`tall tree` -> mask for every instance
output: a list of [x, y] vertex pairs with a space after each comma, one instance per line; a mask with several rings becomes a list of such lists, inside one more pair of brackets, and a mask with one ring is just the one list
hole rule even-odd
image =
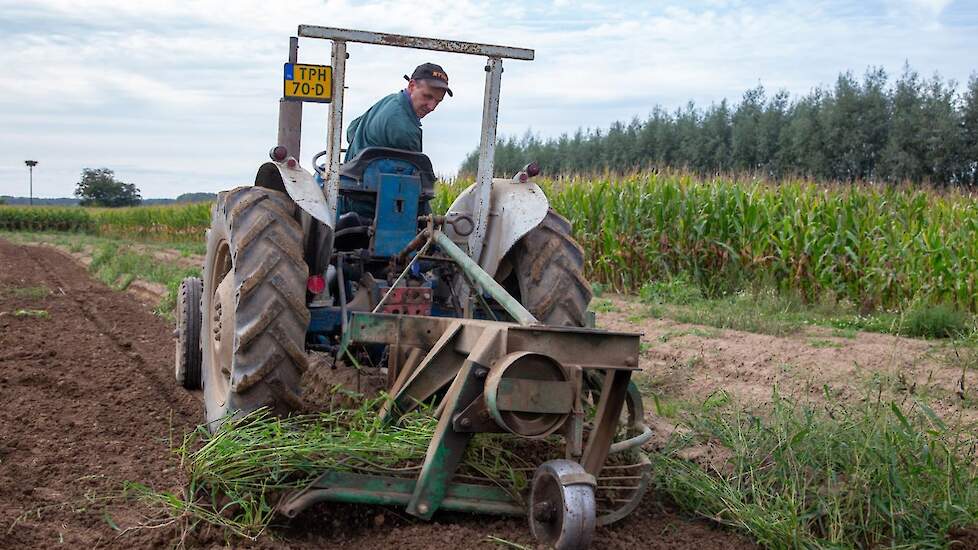
[[892, 115], [887, 143], [884, 154], [884, 165], [890, 179], [896, 181], [920, 181], [924, 175], [924, 147], [919, 130], [925, 121], [923, 114], [923, 103], [920, 78], [916, 72], [905, 66], [903, 75], [896, 81], [892, 96]]
[[785, 168], [802, 175], [821, 178], [827, 177], [827, 153], [826, 142], [827, 138], [824, 121], [826, 117], [822, 114], [823, 106], [828, 100], [829, 93], [817, 87], [808, 95], [799, 100], [790, 110], [789, 121], [783, 135], [782, 143]]
[[719, 104], [713, 104], [707, 111], [702, 120], [701, 156], [701, 162], [698, 166], [699, 170], [710, 173], [716, 173], [731, 169], [731, 114], [726, 100], [722, 100]]
[[758, 148], [762, 164], [767, 175], [773, 177], [780, 177], [784, 168], [783, 156], [781, 149], [782, 135], [787, 125], [787, 115], [789, 104], [789, 96], [786, 90], [781, 90], [770, 99], [761, 115], [760, 120], [758, 139]]
[[960, 114], [956, 108], [956, 100], [955, 87], [953, 83], [945, 84], [936, 74], [924, 87], [922, 110], [923, 119], [927, 122], [919, 129], [923, 142], [923, 151], [924, 177], [936, 185], [949, 185], [957, 182], [960, 177], [963, 157], [962, 145], [963, 141], [963, 129], [960, 122]]
[[133, 206], [138, 205], [141, 201], [140, 190], [133, 184], [123, 182], [115, 179], [114, 172], [107, 168], [84, 168], [74, 193], [80, 200], [81, 206], [97, 206], [110, 207]]
[[961, 144], [962, 148], [962, 180], [971, 185], [978, 185], [978, 73], [974, 73], [970, 79], [963, 97], [961, 109], [962, 140]]
[[861, 106], [860, 88], [850, 71], [839, 76], [836, 83], [831, 104], [823, 111], [828, 135], [827, 146], [828, 173], [830, 178], [847, 181], [852, 181], [861, 177], [862, 144], [863, 140], [859, 119]]
[[761, 150], [761, 121], [765, 100], [765, 92], [762, 85], [746, 91], [732, 118], [732, 160], [734, 169], [752, 171], [757, 170], [765, 160]]
[[874, 180], [879, 177], [879, 166], [887, 141], [889, 131], [890, 111], [890, 100], [887, 89], [887, 75], [881, 67], [867, 71], [861, 88], [858, 124], [861, 149], [858, 154], [860, 178]]
[[701, 124], [700, 115], [693, 102], [689, 102], [684, 109], [676, 110], [675, 131], [677, 142], [677, 147], [675, 151], [675, 159], [672, 164], [685, 169], [695, 169], [698, 163], [700, 147], [699, 141]]

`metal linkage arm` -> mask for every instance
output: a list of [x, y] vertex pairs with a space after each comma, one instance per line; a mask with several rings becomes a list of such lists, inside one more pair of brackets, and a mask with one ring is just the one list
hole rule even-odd
[[477, 291], [485, 291], [493, 298], [522, 326], [537, 325], [541, 323], [521, 304], [487, 273], [483, 270], [463, 251], [441, 232], [436, 230], [434, 234], [434, 241], [444, 253], [454, 260], [463, 271], [474, 283], [481, 286]]
[[530, 60], [534, 60], [534, 50], [522, 48], [440, 39], [336, 28], [308, 25], [298, 25], [298, 36], [303, 37], [381, 45], [485, 56], [491, 57]]

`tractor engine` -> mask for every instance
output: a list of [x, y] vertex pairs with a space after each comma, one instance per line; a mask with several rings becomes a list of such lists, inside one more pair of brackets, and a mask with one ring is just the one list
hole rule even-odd
[[[332, 351], [338, 346], [342, 330], [343, 311], [371, 311], [390, 290], [401, 270], [394, 270], [395, 258], [419, 234], [419, 216], [430, 214], [429, 202], [434, 196], [435, 177], [429, 159], [424, 154], [386, 148], [375, 147], [366, 149], [341, 167], [337, 219], [331, 247], [305, 247], [309, 266], [325, 266], [323, 283], [308, 286], [311, 317], [307, 338], [308, 348], [322, 351]], [[456, 316], [459, 309], [451, 300], [451, 290], [446, 282], [456, 271], [452, 265], [420, 259], [384, 301], [379, 312], [414, 315]], [[313, 258], [320, 250], [328, 250], [329, 258]], [[316, 181], [323, 186], [321, 174]], [[319, 275], [312, 271], [310, 280]]]

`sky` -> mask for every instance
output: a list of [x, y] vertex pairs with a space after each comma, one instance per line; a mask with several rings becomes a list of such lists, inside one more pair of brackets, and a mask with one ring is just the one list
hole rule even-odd
[[[186, 192], [212, 192], [249, 184], [275, 142], [283, 63], [287, 60], [288, 42], [300, 23], [534, 48], [535, 61], [504, 60], [498, 134], [519, 136], [529, 131], [545, 138], [646, 115], [658, 104], [671, 110], [693, 101], [704, 107], [721, 100], [738, 101], [744, 91], [761, 83], [769, 91], [784, 89], [796, 97], [820, 86], [831, 86], [842, 70], [861, 76], [870, 67], [882, 67], [895, 79], [906, 63], [926, 77], [935, 73], [963, 84], [978, 68], [978, 0], [759, 1], [717, 0], [622, 2], [427, 0], [422, 2], [325, 0], [278, 1], [0, 0], [0, 195], [27, 196], [29, 175], [23, 160], [37, 160], [32, 188], [36, 197], [71, 197], [83, 168], [110, 167], [120, 180], [137, 185], [144, 198], [174, 197]], [[350, 43], [344, 121], [349, 122], [382, 96], [404, 88], [403, 75], [425, 61], [440, 63], [449, 74], [454, 94], [423, 120], [424, 148], [439, 175], [451, 176], [479, 142], [485, 58]], [[326, 148], [326, 104], [304, 104], [301, 163], [308, 168], [312, 155]], [[299, 40], [299, 63], [329, 64], [329, 42], [304, 38]]]

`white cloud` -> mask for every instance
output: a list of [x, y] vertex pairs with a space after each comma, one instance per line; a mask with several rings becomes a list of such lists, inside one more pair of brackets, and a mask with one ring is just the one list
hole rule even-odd
[[909, 4], [918, 9], [924, 10], [935, 15], [940, 14], [951, 2], [951, 0], [909, 0]]
[[[833, 82], [839, 71], [881, 65], [896, 73], [906, 59], [924, 74], [935, 72], [966, 82], [978, 40], [975, 25], [940, 28], [939, 18], [951, 4], [944, 0], [883, 0], [881, 4], [786, 0], [756, 4], [740, 0], [641, 3], [484, 1], [372, 2], [298, 0], [284, 5], [262, 1], [122, 2], [115, 0], [37, 0], [25, 3], [0, 0], [0, 125], [0, 194], [24, 194], [23, 158], [38, 157], [41, 161], [34, 178], [37, 195], [69, 196], [82, 167], [107, 165], [151, 197], [222, 188], [248, 182], [275, 138], [281, 66], [289, 36], [305, 23], [530, 47], [536, 50], [535, 62], [505, 61], [499, 131], [519, 135], [531, 127], [545, 136], [647, 114], [656, 103], [672, 109], [691, 99], [703, 105], [726, 97], [735, 103], [744, 90], [761, 82], [769, 89], [785, 88], [796, 94]], [[455, 96], [424, 120], [426, 150], [440, 172], [451, 172], [478, 143], [484, 75], [480, 58], [350, 44], [346, 121], [351, 120], [378, 98], [403, 86], [401, 75], [423, 60], [442, 63], [451, 76]], [[325, 105], [305, 105], [303, 161], [325, 146]], [[328, 42], [302, 39], [300, 61], [328, 63]]]

